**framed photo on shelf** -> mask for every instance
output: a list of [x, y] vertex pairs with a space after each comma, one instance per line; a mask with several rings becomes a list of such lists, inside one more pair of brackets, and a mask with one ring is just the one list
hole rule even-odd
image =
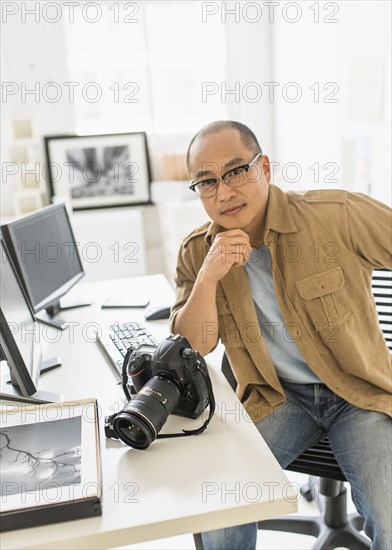
[[146, 136], [145, 132], [79, 136], [45, 136], [45, 147], [47, 159], [47, 175], [51, 197], [57, 200], [65, 200], [74, 210], [83, 209], [146, 204], [150, 203], [150, 167]]
[[0, 512], [1, 530], [6, 531], [101, 515], [101, 497], [102, 489], [97, 404], [95, 398], [81, 401], [63, 403], [33, 404], [6, 402], [0, 413], [1, 422], [0, 437], [0, 485], [1, 505]]

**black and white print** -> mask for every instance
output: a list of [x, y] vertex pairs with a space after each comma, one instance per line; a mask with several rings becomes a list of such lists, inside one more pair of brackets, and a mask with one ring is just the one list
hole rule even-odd
[[47, 488], [81, 484], [81, 430], [82, 416], [75, 417], [61, 420], [18, 425], [0, 430], [0, 451], [1, 467], [0, 496], [45, 490]]

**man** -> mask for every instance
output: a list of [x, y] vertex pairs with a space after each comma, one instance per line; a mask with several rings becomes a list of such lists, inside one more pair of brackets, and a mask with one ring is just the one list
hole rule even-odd
[[[304, 193], [286, 193], [270, 183], [270, 165], [251, 130], [238, 122], [218, 121], [203, 127], [190, 142], [187, 159], [192, 191], [197, 192], [212, 222], [197, 229], [184, 239], [179, 254], [176, 278], [177, 294], [171, 316], [172, 330], [185, 336], [203, 356], [210, 352], [221, 337], [237, 383], [237, 393], [260, 432], [283, 468], [327, 433], [334, 453], [352, 488], [355, 504], [365, 519], [365, 531], [372, 540], [374, 550], [391, 548], [391, 494], [392, 380], [391, 357], [379, 327], [370, 287], [372, 271], [374, 267], [391, 267], [391, 212], [388, 207], [364, 195], [338, 190], [321, 190]], [[202, 533], [205, 550], [248, 550], [256, 548], [256, 523]]]

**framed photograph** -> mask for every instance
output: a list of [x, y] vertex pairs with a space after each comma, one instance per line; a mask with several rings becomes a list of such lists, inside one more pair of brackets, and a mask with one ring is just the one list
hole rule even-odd
[[76, 210], [81, 209], [109, 207], [124, 205], [137, 205], [150, 203], [150, 168], [146, 136], [145, 132], [132, 133], [78, 136], [45, 136], [45, 145], [47, 160], [47, 174], [51, 196], [65, 200]]
[[1, 419], [0, 440], [0, 496], [1, 500], [0, 517], [2, 531], [17, 529], [93, 516], [101, 515], [101, 498], [102, 488], [98, 425], [97, 402], [93, 399], [74, 402], [41, 404], [9, 403], [3, 405], [0, 415]]

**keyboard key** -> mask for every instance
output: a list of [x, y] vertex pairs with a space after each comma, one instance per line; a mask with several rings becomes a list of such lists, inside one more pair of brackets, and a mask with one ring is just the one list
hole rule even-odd
[[103, 347], [117, 373], [121, 376], [123, 359], [126, 353], [129, 348], [136, 349], [141, 345], [145, 344], [157, 346], [158, 342], [153, 335], [149, 332], [147, 328], [136, 322], [132, 322], [120, 323], [116, 322], [109, 327], [109, 331], [105, 332], [98, 340]]

